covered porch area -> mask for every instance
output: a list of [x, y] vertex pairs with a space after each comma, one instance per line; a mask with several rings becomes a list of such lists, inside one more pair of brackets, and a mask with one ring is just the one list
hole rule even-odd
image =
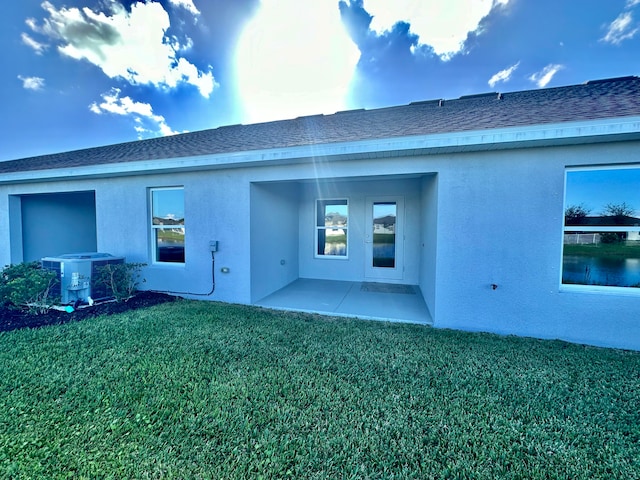
[[265, 307], [382, 320], [432, 324], [435, 318], [435, 285], [437, 206], [437, 175], [432, 173], [365, 177], [259, 182], [252, 182], [250, 211], [251, 303]]
[[415, 285], [394, 284], [360, 281], [343, 281], [299, 278], [288, 285], [262, 299], [254, 304], [268, 308], [309, 312], [337, 316], [352, 317], [373, 320], [414, 323], [428, 325], [432, 324], [432, 318], [419, 287]]

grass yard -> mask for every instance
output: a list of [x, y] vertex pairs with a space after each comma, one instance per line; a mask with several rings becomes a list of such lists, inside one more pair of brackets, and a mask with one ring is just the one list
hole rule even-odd
[[636, 258], [640, 258], [640, 241], [629, 241], [627, 242], [618, 243], [578, 244], [565, 244], [563, 247], [563, 253], [566, 255], [577, 255], [595, 257], [605, 257]]
[[640, 354], [546, 341], [439, 330], [421, 326], [335, 319], [303, 314], [272, 312], [251, 307], [202, 302], [180, 301], [123, 314], [32, 330], [20, 330], [0, 334], [0, 478], [228, 479], [243, 478], [391, 479], [395, 478], [640, 479]]

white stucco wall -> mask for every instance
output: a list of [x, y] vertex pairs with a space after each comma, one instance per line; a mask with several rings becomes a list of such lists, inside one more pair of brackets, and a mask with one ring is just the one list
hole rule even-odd
[[[404, 201], [404, 211], [402, 215], [404, 238], [397, 238], [397, 242], [402, 242], [404, 253], [404, 271], [401, 279], [387, 281], [408, 284], [418, 284], [421, 228], [420, 207], [420, 180], [416, 178], [393, 178], [389, 180], [374, 180], [362, 178], [354, 182], [339, 177], [325, 181], [304, 184], [299, 208], [300, 254], [300, 277], [335, 280], [362, 281], [367, 279], [365, 269], [366, 257], [364, 235], [373, 227], [366, 224], [366, 198], [402, 197]], [[315, 205], [317, 199], [342, 199], [347, 198], [349, 207], [348, 258], [319, 258], [315, 256]]]
[[640, 349], [640, 292], [629, 290], [632, 295], [563, 292], [560, 285], [562, 246], [564, 175], [567, 166], [607, 163], [639, 162], [636, 143], [547, 148], [518, 151], [489, 152], [451, 158], [447, 168], [438, 169], [438, 226], [437, 285], [435, 326], [549, 338], [558, 338], [575, 342]]
[[436, 270], [438, 249], [438, 178], [436, 174], [423, 177], [421, 181], [421, 207], [420, 212], [422, 220], [421, 236], [420, 243], [421, 253], [419, 257], [420, 262], [419, 285], [422, 293], [431, 315], [433, 319], [436, 314], [436, 296], [437, 284], [436, 279], [438, 278]]
[[[227, 174], [222, 172], [213, 176], [196, 173], [185, 173], [53, 182], [47, 183], [10, 185], [2, 187], [0, 203], [0, 240], [8, 247], [10, 238], [8, 194], [18, 195], [91, 190], [96, 191], [96, 215], [98, 251], [126, 257], [127, 261], [145, 263], [143, 289], [184, 292], [186, 297], [193, 296], [231, 302], [250, 303], [249, 226], [249, 185], [240, 170]], [[149, 219], [149, 187], [185, 186], [186, 264], [154, 264], [151, 255]], [[215, 255], [216, 292], [209, 296], [202, 296], [211, 290], [212, 267], [209, 240], [219, 240], [219, 250]], [[0, 250], [0, 260], [4, 265], [11, 262], [9, 248]], [[228, 268], [229, 273], [221, 273], [222, 266]]]
[[[9, 195], [94, 190], [96, 194], [96, 214], [98, 250], [126, 256], [129, 261], [150, 262], [148, 188], [181, 185], [185, 186], [186, 265], [149, 265], [145, 270], [145, 288], [206, 294], [210, 288], [211, 257], [208, 248], [209, 240], [219, 240], [220, 251], [216, 254], [216, 290], [208, 299], [248, 304], [298, 277], [363, 280], [364, 249], [350, 238], [349, 260], [314, 259], [314, 199], [349, 197], [350, 227], [355, 233], [364, 229], [364, 201], [371, 195], [402, 195], [405, 199], [405, 273], [402, 283], [419, 284], [434, 320], [434, 326], [559, 339], [596, 345], [640, 349], [640, 294], [630, 289], [627, 294], [564, 291], [560, 284], [565, 171], [567, 167], [610, 164], [640, 164], [640, 141], [614, 143], [447, 154], [324, 162], [126, 177], [3, 185], [0, 192], [0, 264], [11, 262], [9, 214], [20, 208], [9, 203]], [[283, 224], [271, 227], [273, 210], [282, 211], [277, 220]], [[262, 244], [272, 255], [257, 253]]]
[[271, 182], [267, 183], [251, 183], [251, 301], [254, 302], [298, 279], [298, 254], [299, 236], [298, 223], [299, 185], [291, 182]]

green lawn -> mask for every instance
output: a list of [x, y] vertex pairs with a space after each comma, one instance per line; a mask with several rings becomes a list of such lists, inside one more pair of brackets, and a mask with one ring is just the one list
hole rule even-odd
[[640, 258], [640, 241], [631, 241], [627, 242], [618, 243], [580, 244], [565, 244], [562, 252], [566, 255], [578, 255], [594, 257], [610, 257], [633, 258]]
[[421, 326], [334, 319], [294, 313], [275, 313], [252, 307], [181, 301], [130, 313], [59, 326], [0, 334], [0, 478], [139, 478], [143, 479], [324, 478], [337, 479], [388, 478], [640, 479], [640, 354], [546, 341], [439, 330]]

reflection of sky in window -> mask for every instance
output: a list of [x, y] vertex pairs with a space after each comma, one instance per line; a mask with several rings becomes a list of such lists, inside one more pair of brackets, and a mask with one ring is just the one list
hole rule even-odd
[[159, 190], [153, 192], [153, 216], [161, 218], [184, 219], [184, 191], [181, 189], [177, 189], [173, 190]]
[[567, 171], [566, 206], [578, 205], [582, 204], [591, 210], [590, 215], [595, 216], [600, 215], [607, 204], [620, 204], [624, 202], [635, 210], [635, 216], [640, 216], [640, 168], [638, 169], [619, 169], [584, 171]]
[[396, 203], [390, 203], [387, 204], [383, 203], [375, 203], [374, 206], [374, 217], [379, 218], [387, 216], [396, 216]]
[[331, 215], [337, 215], [335, 214], [341, 215], [346, 217], [348, 214], [348, 206], [346, 205], [340, 205], [330, 204], [325, 206], [325, 214], [326, 216]]

